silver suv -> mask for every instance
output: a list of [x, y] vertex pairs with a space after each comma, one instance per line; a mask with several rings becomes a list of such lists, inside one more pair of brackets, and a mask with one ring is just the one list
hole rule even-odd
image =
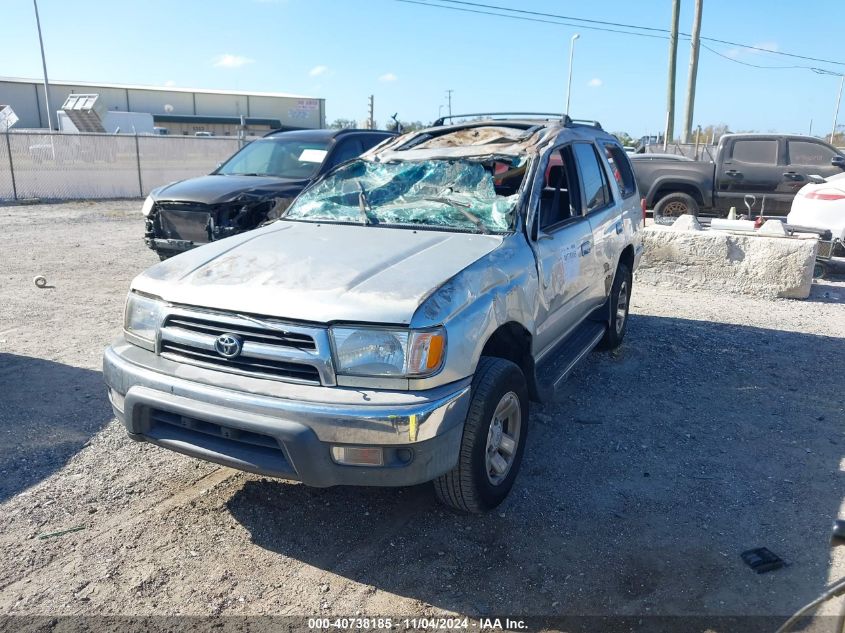
[[462, 511], [481, 512], [499, 505], [513, 485], [527, 440], [529, 401], [549, 401], [577, 363], [595, 347], [616, 348], [625, 336], [633, 271], [641, 255], [642, 209], [630, 164], [622, 145], [596, 123], [544, 117], [487, 115], [469, 122], [433, 127], [391, 139], [358, 158], [340, 165], [307, 188], [277, 221], [258, 229], [203, 246], [154, 266], [133, 280], [126, 305], [124, 335], [105, 351], [104, 372], [113, 408], [132, 438], [238, 469], [298, 481], [314, 486], [351, 485], [404, 486], [433, 480], [439, 500]]

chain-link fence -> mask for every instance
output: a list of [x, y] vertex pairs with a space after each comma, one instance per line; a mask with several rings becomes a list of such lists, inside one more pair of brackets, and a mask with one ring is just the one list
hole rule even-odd
[[14, 131], [3, 134], [0, 140], [0, 201], [31, 198], [58, 199], [142, 197], [162, 184], [208, 173], [238, 149], [241, 142], [236, 138], [43, 133]]
[[692, 159], [692, 160], [715, 161], [715, 155], [717, 146], [711, 145], [680, 144], [676, 143], [667, 144], [666, 149], [661, 142], [660, 144], [647, 144], [645, 147], [645, 153], [655, 153], [676, 155]]

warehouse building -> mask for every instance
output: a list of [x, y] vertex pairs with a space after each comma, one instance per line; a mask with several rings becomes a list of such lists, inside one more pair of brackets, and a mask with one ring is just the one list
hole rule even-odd
[[[325, 127], [325, 99], [280, 93], [250, 92], [226, 90], [208, 90], [116, 84], [99, 84], [84, 82], [50, 81], [50, 109], [58, 111], [69, 95], [74, 93], [99, 94], [99, 101], [112, 111], [152, 113], [156, 125], [164, 133], [175, 135], [213, 134], [219, 136], [236, 136], [243, 116], [249, 134], [262, 134], [272, 129], [312, 129]], [[48, 122], [43, 81], [31, 79], [0, 77], [0, 103], [10, 105], [19, 119], [16, 128], [48, 128]], [[54, 113], [52, 126], [56, 127], [56, 117]]]

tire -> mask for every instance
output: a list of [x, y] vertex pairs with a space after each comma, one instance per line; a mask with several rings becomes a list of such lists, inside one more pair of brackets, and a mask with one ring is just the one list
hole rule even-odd
[[684, 214], [689, 214], [698, 217], [699, 210], [699, 206], [696, 200], [688, 194], [678, 192], [669, 194], [660, 199], [655, 205], [653, 211], [654, 220], [656, 224], [665, 225], [671, 225], [677, 218]]
[[814, 265], [813, 274], [813, 279], [822, 279], [826, 277], [829, 271], [826, 263], [817, 260]]
[[[471, 388], [471, 399], [463, 433], [458, 463], [455, 468], [433, 481], [436, 496], [441, 503], [462, 512], [480, 514], [496, 507], [506, 498], [518, 473], [526, 441], [528, 426], [528, 390], [524, 375], [516, 364], [500, 358], [482, 357], [477, 367]], [[507, 417], [505, 423], [494, 425], [494, 414], [498, 411]], [[500, 472], [502, 462], [494, 457], [488, 457], [488, 450], [506, 462], [506, 472]], [[505, 437], [511, 440], [509, 454], [506, 447]]]
[[608, 323], [608, 329], [597, 347], [603, 350], [613, 350], [620, 346], [625, 336], [627, 330], [632, 284], [632, 271], [627, 264], [620, 262], [613, 283], [610, 296], [608, 300], [610, 315]]

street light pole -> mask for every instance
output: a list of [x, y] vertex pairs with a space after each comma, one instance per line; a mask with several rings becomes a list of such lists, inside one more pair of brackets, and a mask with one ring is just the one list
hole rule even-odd
[[570, 43], [569, 68], [568, 74], [567, 91], [566, 102], [565, 115], [569, 115], [571, 91], [571, 86], [573, 66], [574, 49], [575, 41], [581, 36], [577, 33], [572, 36]]
[[41, 54], [43, 71], [45, 94], [45, 102], [47, 111], [48, 125], [49, 129], [53, 130], [52, 117], [52, 112], [50, 107], [49, 94], [49, 86], [44, 48], [39, 16], [37, 4], [37, 0], [33, 0]]
[[839, 111], [843, 90], [843, 86], [845, 86], [845, 74], [842, 74], [840, 84], [838, 95], [836, 102], [834, 118], [833, 122], [833, 126], [829, 142], [833, 144], [836, 131]]

